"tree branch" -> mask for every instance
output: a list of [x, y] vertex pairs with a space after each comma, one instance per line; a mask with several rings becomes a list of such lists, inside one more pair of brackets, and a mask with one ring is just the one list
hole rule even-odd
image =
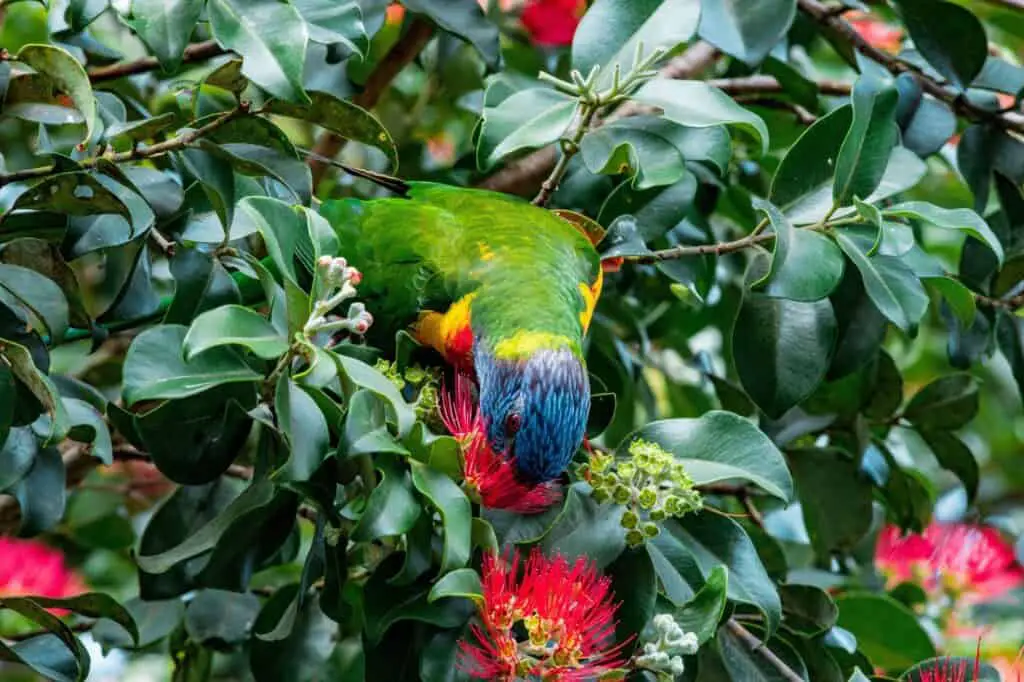
[[[160, 65], [155, 57], [149, 56], [137, 60], [121, 62], [101, 67], [88, 68], [88, 74], [91, 82], [95, 83], [117, 79], [128, 76], [151, 71], [158, 69]], [[190, 44], [185, 48], [182, 59], [183, 65], [207, 60], [227, 53], [216, 41], [210, 40], [203, 42]]]
[[[559, 157], [557, 147], [553, 144], [536, 151], [507, 165], [501, 170], [477, 183], [477, 187], [490, 190], [526, 196], [533, 194], [554, 167]], [[718, 51], [707, 43], [698, 42], [688, 48], [684, 53], [673, 59], [660, 70], [659, 74], [661, 78], [678, 79], [693, 78], [711, 66], [719, 55]], [[641, 113], [645, 109], [633, 102], [626, 102], [603, 121], [596, 121], [592, 127], [598, 127], [604, 123]]]
[[[428, 20], [422, 17], [416, 17], [404, 35], [377, 65], [368, 78], [363, 91], [353, 97], [353, 103], [365, 109], [372, 109], [395, 77], [419, 54], [429, 41], [434, 31], [434, 25]], [[329, 132], [324, 132], [316, 142], [312, 150], [314, 156], [309, 157], [314, 189], [319, 184], [330, 165], [319, 160], [316, 156], [332, 159], [338, 155], [346, 143], [345, 139]]]
[[[707, 83], [733, 96], [771, 94], [784, 93], [784, 88], [774, 77], [765, 75], [755, 75], [755, 76], [721, 79], [709, 79]], [[828, 96], [847, 96], [851, 93], [852, 85], [842, 82], [828, 79], [814, 82], [820, 94]]]
[[737, 240], [712, 244], [692, 245], [682, 245], [640, 255], [623, 257], [623, 262], [638, 264], [651, 264], [667, 260], [672, 260], [691, 256], [708, 255], [721, 255], [745, 249], [757, 244], [775, 239], [775, 233], [759, 233], [755, 232]]
[[726, 623], [726, 627], [745, 646], [753, 653], [758, 653], [773, 667], [778, 671], [782, 678], [790, 682], [802, 682], [802, 678], [763, 643], [732, 617]]
[[[238, 107], [224, 113], [205, 125], [174, 138], [146, 147], [136, 147], [129, 151], [103, 156], [91, 157], [77, 163], [84, 168], [93, 168], [101, 161], [105, 160], [114, 163], [120, 163], [151, 158], [184, 148], [236, 118], [249, 113], [249, 103], [241, 103]], [[20, 170], [0, 174], [0, 187], [15, 182], [44, 177], [58, 172], [56, 165], [51, 165]]]
[[816, 0], [797, 0], [801, 10], [819, 24], [832, 30], [853, 46], [860, 53], [883, 66], [895, 75], [903, 73], [910, 73], [914, 75], [925, 92], [949, 105], [957, 114], [976, 122], [990, 122], [1024, 135], [1024, 118], [1007, 113], [998, 113], [981, 108], [969, 102], [959, 94], [946, 89], [940, 84], [917, 69], [894, 56], [871, 45], [847, 22], [833, 13], [829, 7]]

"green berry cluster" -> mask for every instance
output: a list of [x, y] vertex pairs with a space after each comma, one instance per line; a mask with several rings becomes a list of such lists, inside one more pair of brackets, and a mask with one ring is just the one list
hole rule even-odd
[[409, 401], [417, 401], [415, 410], [418, 418], [433, 428], [438, 420], [435, 419], [439, 400], [437, 372], [424, 369], [417, 365], [408, 366], [403, 372], [399, 370], [397, 364], [380, 358], [374, 367], [397, 387]]
[[631, 546], [638, 546], [660, 533], [658, 522], [671, 518], [677, 518], [702, 508], [702, 499], [692, 479], [673, 455], [656, 444], [637, 439], [628, 447], [629, 458], [616, 458], [611, 454], [595, 452], [579, 471], [580, 477], [590, 482], [593, 488], [593, 496], [599, 503], [612, 503], [628, 507], [621, 518], [621, 525], [626, 531], [626, 541]]
[[643, 668], [656, 674], [659, 680], [670, 680], [682, 675], [685, 669], [682, 656], [695, 654], [700, 646], [695, 633], [684, 631], [670, 614], [659, 614], [653, 618], [643, 634], [642, 652], [635, 660], [637, 667]]

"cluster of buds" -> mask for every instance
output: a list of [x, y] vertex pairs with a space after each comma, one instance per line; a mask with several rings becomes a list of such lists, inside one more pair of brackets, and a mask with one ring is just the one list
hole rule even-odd
[[356, 286], [362, 281], [362, 273], [356, 268], [349, 266], [345, 258], [324, 256], [318, 260], [317, 265], [320, 284], [318, 296], [310, 316], [303, 330], [306, 335], [319, 332], [336, 332], [342, 330], [361, 335], [365, 334], [373, 322], [373, 318], [362, 302], [354, 302], [349, 306], [347, 314], [344, 318], [329, 313], [345, 301], [356, 296]]
[[627, 507], [621, 519], [621, 525], [626, 531], [626, 541], [631, 546], [638, 546], [659, 534], [660, 530], [657, 522], [679, 517], [702, 508], [703, 504], [701, 496], [682, 464], [658, 445], [637, 439], [628, 447], [629, 458], [617, 459], [611, 454], [596, 452], [579, 469], [580, 476], [592, 485], [594, 498], [601, 503], [613, 503]]
[[439, 406], [439, 379], [436, 372], [426, 370], [417, 365], [408, 366], [404, 371], [400, 371], [397, 363], [390, 362], [384, 359], [379, 359], [374, 367], [397, 387], [407, 401], [416, 403], [415, 410], [419, 419], [429, 425], [442, 429], [443, 425], [437, 417], [437, 410]]
[[699, 647], [699, 641], [695, 633], [684, 631], [670, 614], [659, 614], [654, 617], [643, 635], [642, 652], [634, 658], [635, 666], [655, 673], [659, 680], [670, 680], [682, 675], [685, 669], [682, 656], [695, 654]]

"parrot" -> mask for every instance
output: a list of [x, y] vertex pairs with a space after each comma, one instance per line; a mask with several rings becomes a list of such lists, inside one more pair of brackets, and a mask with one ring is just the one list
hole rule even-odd
[[595, 244], [601, 238], [560, 212], [533, 205], [523, 199], [487, 190], [416, 181], [402, 181], [389, 187], [401, 195], [367, 199], [333, 199], [322, 202], [318, 212], [332, 225], [340, 243], [340, 255], [361, 270], [360, 293], [375, 319], [373, 329], [379, 334], [405, 329], [421, 344], [436, 351], [451, 367], [476, 379], [484, 434], [491, 448], [514, 462], [516, 475], [527, 485], [551, 481], [563, 475], [584, 439], [591, 398], [583, 345], [602, 287], [604, 271]]

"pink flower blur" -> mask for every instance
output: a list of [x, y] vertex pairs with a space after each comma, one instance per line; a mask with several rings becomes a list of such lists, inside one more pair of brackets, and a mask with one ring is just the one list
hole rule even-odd
[[529, 33], [534, 44], [542, 46], [558, 47], [570, 45], [577, 27], [586, 9], [586, 0], [529, 0], [524, 6], [521, 16], [521, 21], [525, 29]]
[[[76, 572], [66, 566], [63, 554], [58, 550], [36, 540], [0, 537], [0, 598], [4, 597], [39, 596], [53, 598], [65, 598], [79, 595], [87, 591], [84, 581]], [[62, 615], [64, 611], [54, 610], [55, 614]]]

